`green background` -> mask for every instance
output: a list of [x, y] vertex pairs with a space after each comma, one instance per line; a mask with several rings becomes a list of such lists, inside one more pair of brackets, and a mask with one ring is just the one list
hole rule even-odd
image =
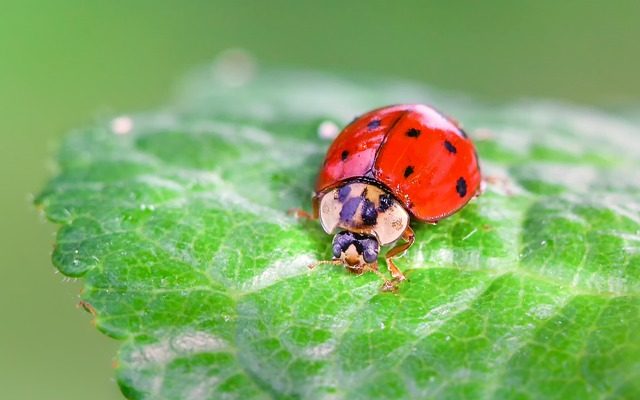
[[527, 97], [548, 97], [613, 109], [637, 106], [640, 100], [640, 23], [640, 2], [552, 2], [485, 2], [479, 7], [456, 1], [437, 6], [424, 2], [325, 2], [321, 5], [295, 1], [245, 2], [86, 2], [76, 1], [0, 2], [0, 206], [3, 228], [0, 233], [0, 385], [3, 399], [119, 399], [111, 365], [117, 344], [93, 330], [89, 316], [75, 308], [80, 285], [67, 282], [53, 271], [49, 258], [55, 228], [36, 215], [29, 200], [54, 171], [51, 161], [60, 135], [99, 116], [154, 107], [169, 98], [178, 78], [190, 68], [208, 62], [224, 49], [244, 47], [262, 63], [338, 71], [378, 73], [420, 80], [441, 88], [460, 91], [488, 101], [504, 102]]

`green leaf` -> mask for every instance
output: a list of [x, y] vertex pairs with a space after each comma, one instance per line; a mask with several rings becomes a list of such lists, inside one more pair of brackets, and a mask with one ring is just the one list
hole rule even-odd
[[[131, 399], [286, 398], [362, 399], [401, 398], [640, 398], [640, 191], [638, 126], [623, 117], [555, 103], [525, 102], [508, 106], [484, 105], [468, 99], [444, 94], [410, 83], [292, 71], [263, 71], [242, 85], [228, 85], [207, 70], [189, 79], [180, 98], [162, 110], [96, 123], [67, 137], [59, 156], [60, 173], [36, 200], [49, 219], [61, 225], [52, 261], [64, 274], [84, 279], [83, 302], [95, 311], [97, 329], [124, 342], [118, 356], [117, 379], [125, 395]], [[285, 212], [292, 207], [309, 207], [314, 179], [329, 141], [319, 134], [319, 127], [342, 127], [356, 115], [377, 106], [403, 102], [429, 102], [462, 121], [476, 142], [485, 175], [491, 177], [484, 194], [455, 215], [434, 226], [416, 225], [417, 242], [397, 264], [409, 277], [395, 294], [380, 292], [381, 281], [373, 273], [355, 277], [341, 268], [324, 266], [308, 271], [308, 263], [330, 257], [330, 239], [316, 223], [295, 220]]]

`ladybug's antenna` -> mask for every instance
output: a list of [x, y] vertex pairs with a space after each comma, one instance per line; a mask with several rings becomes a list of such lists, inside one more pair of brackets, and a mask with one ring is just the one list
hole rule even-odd
[[[398, 281], [394, 279], [390, 280], [385, 277], [382, 273], [378, 271], [377, 266], [369, 264], [365, 264], [362, 269], [358, 273], [368, 272], [372, 272], [377, 276], [384, 282], [382, 288], [383, 291], [394, 291], [397, 289], [397, 285]], [[339, 259], [335, 259], [333, 260], [319, 260], [312, 264], [308, 265], [308, 269], [314, 269], [316, 266], [321, 265], [329, 264], [334, 265], [343, 265], [344, 263]]]
[[316, 266], [326, 264], [338, 265], [342, 265], [343, 264], [341, 260], [337, 259], [333, 260], [322, 260], [316, 261], [316, 262], [309, 265], [308, 266], [309, 269], [314, 269]]

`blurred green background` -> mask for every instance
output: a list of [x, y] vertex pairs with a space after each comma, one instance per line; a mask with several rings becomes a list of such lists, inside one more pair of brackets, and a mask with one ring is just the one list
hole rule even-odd
[[116, 399], [121, 397], [113, 379], [112, 360], [118, 344], [95, 331], [88, 315], [76, 308], [80, 283], [68, 283], [54, 271], [49, 259], [55, 228], [38, 217], [29, 200], [53, 172], [52, 157], [59, 139], [65, 132], [100, 116], [151, 108], [168, 100], [177, 79], [187, 70], [207, 62], [227, 48], [244, 48], [263, 64], [293, 66], [338, 71], [364, 71], [419, 80], [440, 88], [465, 92], [489, 101], [504, 102], [524, 97], [547, 97], [611, 108], [640, 104], [640, 1], [609, 1], [451, 2], [439, 4], [417, 1], [335, 1], [319, 3], [289, 1], [239, 2], [172, 1], [98, 2], [74, 1], [0, 2], [0, 212], [3, 228], [0, 232], [0, 398], [14, 399]]

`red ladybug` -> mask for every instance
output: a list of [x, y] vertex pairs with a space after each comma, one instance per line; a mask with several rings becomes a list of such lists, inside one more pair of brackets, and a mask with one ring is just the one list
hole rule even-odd
[[[473, 144], [457, 123], [428, 106], [419, 104], [389, 106], [374, 110], [356, 119], [339, 134], [329, 148], [317, 180], [313, 200], [313, 216], [298, 210], [298, 215], [320, 220], [323, 228], [329, 234], [336, 232], [333, 241], [333, 260], [318, 263], [342, 264], [354, 272], [377, 271], [377, 258], [381, 246], [403, 239], [386, 253], [385, 257], [388, 268], [395, 282], [406, 279], [391, 259], [401, 254], [413, 244], [415, 237], [409, 224], [411, 219], [423, 222], [434, 223], [460, 210], [479, 190], [481, 178], [477, 155]], [[391, 281], [384, 286], [390, 288]]]

